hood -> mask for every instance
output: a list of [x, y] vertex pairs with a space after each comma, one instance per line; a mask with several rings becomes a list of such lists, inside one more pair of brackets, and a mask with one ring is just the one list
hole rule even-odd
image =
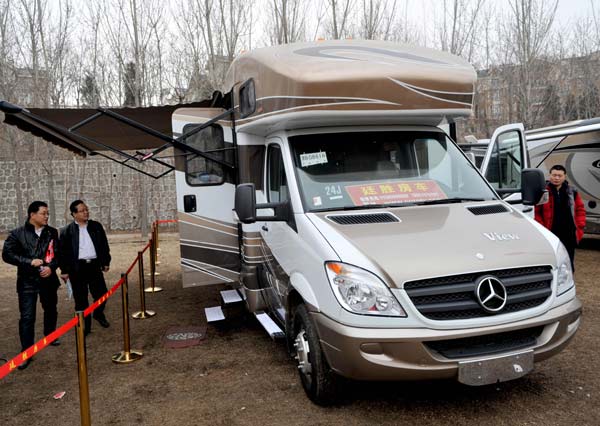
[[[552, 265], [556, 263], [554, 250], [548, 241], [529, 219], [502, 203], [495, 203], [496, 210], [506, 210], [489, 214], [489, 209], [481, 209], [484, 213], [474, 213], [468, 208], [490, 206], [490, 202], [408, 207], [366, 211], [314, 213], [310, 215], [312, 221], [332, 246], [342, 261], [367, 269], [378, 268], [391, 286], [401, 288], [404, 282], [426, 278], [537, 265]], [[390, 223], [340, 224], [334, 222], [335, 216], [392, 213], [399, 221]]]

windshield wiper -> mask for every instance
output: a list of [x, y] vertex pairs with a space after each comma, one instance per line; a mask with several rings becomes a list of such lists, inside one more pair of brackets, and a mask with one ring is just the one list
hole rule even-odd
[[433, 200], [429, 200], [415, 203], [421, 205], [425, 205], [446, 204], [454, 203], [471, 202], [475, 202], [490, 201], [492, 200], [481, 198], [470, 198], [457, 197], [453, 198], [441, 199]]

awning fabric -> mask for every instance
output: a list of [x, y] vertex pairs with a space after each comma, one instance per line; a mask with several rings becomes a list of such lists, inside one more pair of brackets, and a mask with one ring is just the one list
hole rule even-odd
[[[21, 130], [42, 138], [49, 142], [83, 156], [92, 154], [96, 151], [107, 151], [112, 148], [120, 151], [139, 150], [149, 150], [157, 148], [163, 145], [166, 141], [104, 115], [86, 124], [72, 132], [68, 129], [97, 113], [97, 109], [50, 109], [34, 108], [28, 109], [17, 106], [4, 101], [0, 101], [0, 109], [4, 114], [4, 123], [16, 127]], [[171, 115], [178, 108], [210, 107], [214, 105], [214, 101], [210, 99], [204, 101], [192, 103], [151, 107], [109, 109], [111, 111], [168, 136], [172, 135], [171, 124]]]

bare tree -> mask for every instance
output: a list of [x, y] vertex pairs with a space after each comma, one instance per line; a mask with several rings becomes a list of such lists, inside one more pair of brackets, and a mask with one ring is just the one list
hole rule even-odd
[[362, 0], [360, 28], [360, 36], [365, 39], [381, 39], [386, 40], [390, 38], [392, 28], [396, 13], [397, 1], [393, 0], [390, 7], [387, 1], [383, 0]]
[[305, 36], [306, 20], [308, 3], [301, 0], [271, 0], [269, 13], [270, 15], [270, 25], [268, 29], [271, 44], [284, 44], [291, 43], [303, 40]]
[[439, 45], [441, 49], [463, 57], [469, 61], [471, 61], [475, 52], [476, 42], [479, 37], [481, 23], [480, 14], [485, 0], [444, 0], [442, 10], [442, 19], [437, 25], [437, 36], [439, 39]]
[[544, 109], [539, 106], [545, 85], [543, 81], [547, 80], [549, 62], [545, 56], [558, 4], [558, 0], [550, 4], [536, 0], [513, 0], [510, 4], [511, 11], [509, 25], [510, 30], [512, 51], [516, 63], [514, 79], [515, 96], [518, 102], [520, 119], [528, 127], [535, 127]]
[[342, 39], [351, 36], [350, 28], [351, 24], [352, 12], [355, 6], [356, 0], [328, 0], [327, 5], [328, 19], [325, 26], [325, 32], [328, 38], [335, 39]]

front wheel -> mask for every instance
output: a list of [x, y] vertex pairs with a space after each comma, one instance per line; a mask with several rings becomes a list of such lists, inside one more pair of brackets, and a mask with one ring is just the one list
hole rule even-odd
[[321, 347], [316, 329], [305, 305], [301, 304], [296, 308], [294, 316], [294, 350], [300, 376], [303, 387], [309, 398], [318, 405], [329, 405], [337, 401], [339, 397], [338, 390], [338, 385], [339, 377], [331, 370], [323, 353]]

